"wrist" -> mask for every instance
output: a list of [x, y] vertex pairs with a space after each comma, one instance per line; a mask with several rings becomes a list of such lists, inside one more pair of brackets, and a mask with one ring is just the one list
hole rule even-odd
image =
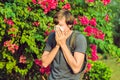
[[65, 42], [64, 44], [61, 45], [61, 47], [66, 47], [67, 46]]
[[61, 46], [57, 45], [54, 47], [58, 48]]

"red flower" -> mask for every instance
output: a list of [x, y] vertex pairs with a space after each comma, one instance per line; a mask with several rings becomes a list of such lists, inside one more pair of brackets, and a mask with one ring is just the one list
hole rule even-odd
[[32, 9], [32, 8], [28, 6], [27, 9], [29, 11], [33, 10]]
[[4, 22], [11, 26], [15, 25], [14, 24], [14, 22], [10, 19], [6, 19], [5, 17]]
[[110, 3], [112, 1], [110, 0], [102, 0], [103, 4], [106, 5]]
[[68, 3], [66, 3], [62, 8], [64, 9], [71, 10], [71, 5]]
[[110, 19], [108, 14], [106, 14], [105, 19], [105, 20], [107, 23]]
[[40, 3], [41, 8], [44, 9], [44, 13], [46, 14], [52, 9], [56, 9], [58, 2], [57, 0], [42, 0], [44, 1], [39, 0], [38, 3], [39, 5]]
[[76, 19], [74, 19], [74, 25], [78, 24], [78, 23]]
[[49, 76], [50, 72], [50, 66], [46, 67], [42, 67], [40, 68], [40, 72], [43, 76], [43, 74], [48, 74]]
[[17, 49], [18, 51], [19, 46], [15, 44], [12, 44], [11, 40], [7, 41], [5, 41], [4, 44], [5, 47], [8, 47], [8, 50], [12, 52], [14, 54]]
[[90, 47], [91, 47], [91, 51], [92, 55], [91, 53], [91, 58], [88, 59], [91, 59], [93, 61], [99, 60], [98, 59], [97, 50], [97, 46], [95, 44], [91, 44]]
[[37, 64], [38, 66], [42, 66], [42, 60], [36, 59], [34, 60], [35, 64]]
[[39, 70], [42, 75], [45, 74], [50, 74], [50, 66], [44, 67], [42, 65], [42, 60], [36, 59], [34, 61], [36, 65], [37, 65], [41, 68]]
[[95, 38], [104, 40], [105, 34], [101, 31], [96, 31], [98, 32], [94, 35], [95, 37]]
[[10, 46], [11, 44], [11, 40], [7, 41], [4, 42], [4, 47]]
[[47, 29], [44, 33], [45, 36], [48, 36], [49, 35], [49, 31]]
[[85, 16], [82, 17], [78, 16], [78, 18], [80, 21], [82, 25], [88, 25], [89, 23], [89, 21], [87, 17]]
[[86, 73], [91, 70], [92, 66], [90, 63], [87, 63], [87, 69], [85, 70], [85, 74]]
[[37, 21], [35, 22], [33, 22], [32, 25], [35, 26], [39, 26], [41, 24]]
[[91, 36], [93, 32], [93, 28], [91, 26], [87, 26], [84, 30], [84, 32], [87, 32], [87, 36]]
[[96, 26], [97, 25], [96, 20], [96, 18], [94, 18], [89, 21], [89, 22], [91, 26]]
[[86, 0], [86, 2], [87, 2], [91, 3], [95, 1], [93, 0]]
[[19, 63], [24, 63], [22, 64], [26, 63], [26, 57], [23, 55], [21, 55], [19, 61]]
[[37, 1], [36, 0], [32, 0], [33, 5], [34, 4], [37, 4]]

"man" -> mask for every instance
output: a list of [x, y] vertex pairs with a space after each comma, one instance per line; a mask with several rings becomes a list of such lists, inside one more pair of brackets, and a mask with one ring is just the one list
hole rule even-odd
[[82, 67], [83, 61], [84, 61], [85, 53], [87, 46], [86, 40], [84, 36], [81, 34], [77, 35], [75, 42], [75, 47], [74, 51], [71, 51], [70, 44], [70, 40], [73, 33], [73, 30], [72, 30], [74, 22], [74, 18], [71, 13], [67, 10], [61, 10], [55, 14], [54, 19], [54, 23], [56, 24], [55, 31], [56, 32], [51, 33], [48, 38], [45, 49], [44, 50], [42, 57], [42, 64], [44, 67], [48, 67], [46, 66], [51, 65], [51, 72], [49, 76], [48, 80], [79, 80], [80, 76], [80, 73], [79, 73]]

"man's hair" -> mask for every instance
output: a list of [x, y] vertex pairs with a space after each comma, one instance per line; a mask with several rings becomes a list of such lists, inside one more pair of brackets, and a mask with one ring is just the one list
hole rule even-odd
[[73, 27], [74, 21], [74, 17], [70, 11], [63, 9], [61, 10], [55, 14], [53, 21], [55, 25], [56, 23], [56, 26], [59, 22], [57, 21], [61, 19], [64, 17], [65, 17], [66, 24], [68, 25], [72, 25]]

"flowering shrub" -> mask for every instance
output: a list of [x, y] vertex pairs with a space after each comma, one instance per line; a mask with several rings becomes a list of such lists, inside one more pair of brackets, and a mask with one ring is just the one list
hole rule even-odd
[[84, 78], [86, 80], [110, 80], [111, 75], [111, 71], [110, 68], [103, 63], [99, 61], [95, 62], [93, 62], [93, 63], [88, 65], [89, 69], [92, 69], [87, 73], [85, 73]]
[[[45, 42], [49, 33], [53, 31], [53, 25], [54, 27], [53, 21], [53, 17], [56, 12], [61, 9], [68, 9], [75, 17], [74, 25], [74, 29], [79, 31], [84, 34], [87, 38], [88, 44], [88, 48], [87, 52], [89, 56], [89, 59], [93, 61], [93, 62], [99, 59], [97, 52], [100, 53], [109, 53], [113, 55], [117, 55], [114, 53], [116, 53], [118, 49], [117, 47], [113, 45], [113, 39], [112, 32], [113, 26], [111, 22], [112, 17], [111, 14], [111, 10], [107, 8], [107, 6], [110, 2], [110, 0], [58, 0], [20, 0], [3, 0], [1, 1], [0, 2], [0, 32], [0, 68], [1, 72], [0, 75], [5, 75], [2, 77], [0, 77], [0, 79], [6, 79], [6, 75], [7, 76], [11, 79], [15, 79], [15, 76], [17, 76], [16, 80], [17, 79], [26, 79], [33, 80], [40, 79], [41, 75], [46, 72], [49, 73], [49, 68], [42, 68], [41, 63], [40, 63], [35, 59], [40, 59], [45, 45]], [[91, 68], [90, 67], [90, 62], [88, 65], [88, 72]]]

